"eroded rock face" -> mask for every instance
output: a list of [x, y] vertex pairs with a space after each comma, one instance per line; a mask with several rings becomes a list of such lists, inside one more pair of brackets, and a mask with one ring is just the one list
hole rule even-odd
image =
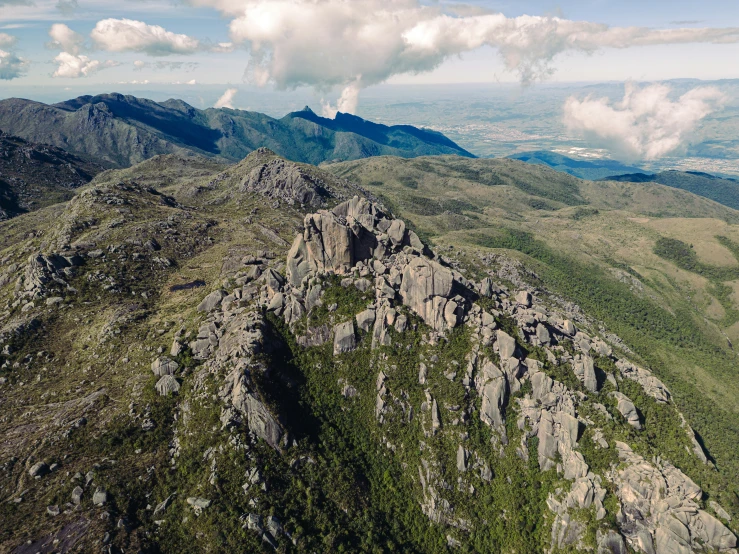
[[166, 396], [170, 394], [174, 394], [178, 393], [180, 389], [180, 385], [176, 378], [170, 374], [166, 374], [158, 380], [155, 386], [158, 393], [162, 396]]
[[610, 394], [617, 402], [617, 409], [630, 425], [636, 429], [641, 431], [641, 425], [636, 407], [628, 397], [622, 393], [615, 391]]
[[617, 451], [623, 467], [612, 471], [609, 477], [617, 486], [617, 494], [622, 504], [623, 522], [621, 526], [622, 532], [631, 546], [638, 551], [662, 554], [680, 554], [701, 551], [706, 547], [710, 550], [728, 552], [737, 547], [737, 538], [718, 519], [701, 509], [697, 502], [702, 497], [702, 490], [682, 472], [667, 462], [650, 463], [636, 453], [625, 443], [616, 442]]
[[173, 375], [177, 371], [179, 367], [177, 363], [173, 360], [165, 356], [163, 356], [156, 359], [152, 364], [151, 368], [153, 373], [158, 377], [162, 377], [166, 375]]
[[[423, 255], [424, 247], [418, 238], [402, 221], [389, 219], [378, 207], [365, 199], [355, 197], [328, 211], [323, 210], [305, 217], [303, 234], [296, 237], [287, 258], [287, 280], [292, 287], [301, 288], [309, 276], [328, 274], [346, 275], [359, 267], [368, 268], [375, 276], [376, 298], [392, 301], [399, 295], [402, 301], [435, 330], [443, 332], [458, 325], [465, 314], [465, 299], [453, 293], [455, 285], [465, 287], [456, 279], [452, 270]], [[383, 343], [384, 337], [378, 336], [379, 343]]]
[[281, 200], [289, 204], [297, 203], [303, 205], [322, 206], [329, 194], [312, 176], [296, 164], [280, 159], [274, 159], [253, 169], [247, 176], [241, 187], [242, 192], [250, 191], [259, 193], [273, 199]]
[[333, 349], [334, 355], [349, 352], [356, 347], [356, 336], [354, 330], [353, 321], [349, 321], [337, 325], [334, 329], [334, 344]]
[[430, 326], [439, 331], [455, 327], [458, 323], [460, 307], [453, 300], [449, 299], [452, 291], [453, 281], [453, 275], [450, 270], [431, 260], [419, 257], [411, 260], [405, 267], [403, 271], [400, 293], [403, 303], [419, 315]]
[[28, 258], [23, 277], [23, 286], [22, 295], [26, 297], [37, 298], [45, 296], [55, 284], [63, 289], [70, 288], [65, 279], [73, 274], [75, 267], [82, 265], [83, 260], [78, 254], [53, 254], [45, 255], [39, 254], [32, 255]]

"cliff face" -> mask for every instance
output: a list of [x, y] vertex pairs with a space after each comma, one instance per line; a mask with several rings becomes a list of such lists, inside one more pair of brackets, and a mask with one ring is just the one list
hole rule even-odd
[[5, 499], [0, 543], [5, 551], [83, 550], [329, 552], [337, 551], [686, 553], [696, 551], [737, 552], [729, 510], [698, 483], [717, 472], [681, 414], [668, 387], [637, 360], [628, 345], [577, 306], [545, 290], [519, 262], [499, 255], [441, 255], [423, 243], [414, 230], [361, 188], [311, 167], [295, 165], [261, 149], [238, 165], [158, 190], [108, 172], [45, 220], [20, 216], [4, 238], [0, 293], [1, 398], [0, 490]]

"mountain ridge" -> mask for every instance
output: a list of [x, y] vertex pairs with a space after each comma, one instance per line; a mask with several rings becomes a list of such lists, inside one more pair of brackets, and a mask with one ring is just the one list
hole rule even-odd
[[126, 167], [159, 154], [182, 154], [188, 151], [211, 157], [220, 157], [230, 161], [238, 161], [257, 148], [265, 146], [293, 161], [318, 164], [324, 161], [354, 159], [372, 155], [390, 154], [407, 157], [428, 154], [445, 154], [472, 155], [438, 133], [407, 126], [385, 126], [343, 114], [332, 120], [293, 113], [278, 120], [260, 113], [224, 108], [199, 110], [180, 100], [172, 99], [160, 103], [123, 94], [112, 93], [93, 96], [84, 96], [50, 105], [23, 99], [0, 100], [0, 129], [32, 141], [51, 144], [77, 154], [90, 156], [116, 167]]

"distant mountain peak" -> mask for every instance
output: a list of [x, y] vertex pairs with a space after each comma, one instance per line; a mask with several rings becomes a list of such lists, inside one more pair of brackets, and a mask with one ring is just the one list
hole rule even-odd
[[46, 143], [120, 167], [126, 167], [160, 154], [182, 154], [188, 152], [237, 162], [259, 147], [268, 147], [278, 154], [294, 161], [316, 164], [326, 161], [344, 161], [379, 155], [392, 155], [408, 158], [417, 156], [450, 154], [471, 157], [472, 155], [441, 134], [409, 126], [389, 126], [371, 122], [349, 114], [338, 113], [335, 120], [321, 117], [307, 106], [278, 120], [262, 114], [244, 111], [200, 110], [177, 98], [160, 102], [118, 93], [79, 97], [51, 105], [17, 99], [0, 101], [0, 128], [33, 142]]

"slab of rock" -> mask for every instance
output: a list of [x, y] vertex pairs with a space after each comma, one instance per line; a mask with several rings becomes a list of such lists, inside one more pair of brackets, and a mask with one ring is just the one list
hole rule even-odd
[[246, 378], [242, 375], [237, 381], [232, 392], [232, 403], [237, 410], [245, 414], [247, 418], [248, 427], [255, 435], [264, 440], [271, 446], [276, 449], [278, 448], [280, 439], [282, 438], [282, 428], [279, 422], [262, 403], [261, 401], [250, 392], [246, 382]]
[[615, 391], [610, 393], [612, 397], [616, 399], [617, 403], [617, 409], [630, 425], [636, 429], [641, 431], [641, 425], [636, 407], [630, 399], [625, 394]]
[[573, 368], [575, 373], [582, 382], [587, 390], [594, 393], [598, 391], [598, 384], [594, 366], [594, 363], [592, 358], [586, 354], [583, 354], [576, 359], [573, 363]]
[[351, 320], [334, 326], [334, 340], [333, 351], [334, 355], [352, 351], [356, 348], [356, 336], [354, 330], [353, 323]]
[[486, 361], [483, 365], [480, 374], [476, 379], [476, 387], [482, 397], [480, 415], [480, 419], [486, 424], [494, 428], [505, 438], [505, 421], [503, 412], [508, 396], [508, 385], [505, 376], [502, 371], [490, 361]]
[[79, 505], [81, 503], [81, 499], [83, 495], [83, 490], [80, 486], [76, 486], [73, 490], [71, 494], [71, 497], [72, 501], [75, 505]]
[[539, 323], [536, 328], [536, 335], [541, 344], [547, 345], [551, 342], [551, 337], [549, 332], [545, 325]]
[[162, 377], [166, 375], [173, 375], [177, 371], [179, 367], [177, 363], [166, 356], [163, 356], [158, 358], [152, 363], [151, 368], [152, 372], [158, 377]]
[[461, 473], [465, 472], [467, 468], [467, 453], [463, 446], [460, 444], [457, 451], [456, 463], [458, 472]]
[[411, 309], [423, 319], [425, 323], [438, 331], [443, 331], [457, 324], [455, 311], [457, 307], [456, 302], [450, 312], [446, 311], [449, 296], [451, 295], [453, 283], [453, 275], [450, 270], [431, 260], [421, 257], [415, 257], [404, 267], [400, 292], [403, 303]]
[[516, 343], [515, 339], [502, 330], [498, 329], [496, 332], [497, 343], [501, 360], [506, 360], [514, 356], [516, 349]]
[[49, 467], [45, 462], [39, 461], [32, 466], [29, 470], [29, 475], [34, 478], [43, 476], [49, 473]]
[[525, 307], [530, 307], [532, 303], [532, 299], [531, 295], [528, 291], [522, 290], [517, 293], [516, 298], [516, 302], [521, 305]]
[[577, 329], [575, 325], [569, 320], [565, 320], [562, 324], [562, 329], [564, 333], [570, 336], [574, 336], [577, 332]]
[[211, 505], [211, 500], [199, 497], [187, 497], [186, 501], [192, 508], [196, 516], [201, 515], [202, 511], [206, 509]]
[[199, 305], [198, 304], [197, 310], [201, 312], [209, 313], [213, 311], [220, 306], [223, 298], [225, 296], [222, 291], [216, 290], [207, 295]]
[[602, 535], [600, 531], [598, 531], [597, 541], [598, 545], [597, 554], [629, 554], [626, 545], [622, 536], [614, 531], [610, 530], [606, 533]]
[[376, 315], [376, 311], [373, 309], [368, 309], [363, 311], [356, 315], [357, 326], [363, 331], [368, 332], [373, 326], [375, 322]]
[[155, 386], [158, 393], [163, 396], [166, 396], [170, 394], [177, 394], [180, 389], [180, 384], [174, 376], [170, 375], [165, 375], [158, 380]]
[[98, 488], [93, 495], [92, 501], [95, 506], [101, 506], [107, 503], [108, 497], [107, 493], [104, 489]]

